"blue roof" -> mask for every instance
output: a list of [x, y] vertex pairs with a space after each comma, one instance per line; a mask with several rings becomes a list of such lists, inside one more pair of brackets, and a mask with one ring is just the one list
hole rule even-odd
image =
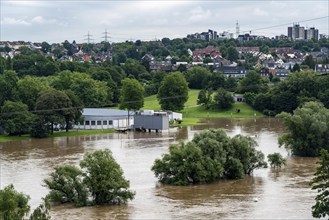
[[[122, 116], [126, 116], [128, 115], [128, 111], [115, 109], [105, 108], [84, 108], [82, 112], [82, 115], [85, 116], [105, 116], [109, 117]], [[131, 111], [130, 110], [129, 115], [133, 115], [134, 113], [135, 112]]]

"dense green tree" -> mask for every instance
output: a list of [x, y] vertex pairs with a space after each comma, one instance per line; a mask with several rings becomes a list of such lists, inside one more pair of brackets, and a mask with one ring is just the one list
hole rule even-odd
[[51, 45], [46, 42], [42, 42], [41, 45], [41, 51], [45, 53], [47, 53], [51, 51]]
[[234, 46], [230, 46], [229, 48], [228, 46], [227, 52], [227, 56], [226, 58], [231, 61], [237, 61], [238, 57], [239, 59], [239, 54], [237, 50]]
[[5, 101], [4, 105], [1, 108], [1, 113], [0, 124], [3, 129], [10, 135], [20, 135], [29, 133], [31, 129], [31, 127], [34, 121], [34, 117], [32, 113], [28, 111], [28, 106], [20, 102]]
[[46, 116], [37, 114], [35, 117], [34, 123], [32, 124], [31, 129], [31, 134], [30, 132], [31, 137], [42, 138], [48, 137], [48, 136], [50, 133], [49, 125], [48, 125], [46, 120]]
[[53, 172], [50, 173], [50, 177], [44, 180], [45, 185], [50, 191], [48, 195], [47, 194], [47, 199], [54, 202], [61, 203], [72, 203], [76, 206], [86, 206], [88, 199], [88, 190], [86, 186], [83, 182], [82, 174], [82, 170], [77, 167], [73, 165], [66, 164], [64, 165], [60, 165], [55, 167]]
[[321, 157], [319, 161], [317, 162], [318, 164], [317, 171], [316, 169], [315, 177], [312, 179], [311, 184], [313, 190], [317, 190], [317, 195], [315, 199], [316, 203], [312, 208], [312, 213], [313, 217], [318, 218], [324, 218], [329, 217], [329, 152], [326, 150], [322, 149], [320, 153]]
[[36, 110], [37, 114], [43, 116], [46, 124], [49, 124], [51, 134], [52, 134], [55, 126], [58, 125], [65, 127], [65, 130], [68, 131], [70, 126], [70, 124], [65, 123], [75, 118], [75, 110], [72, 105], [72, 102], [68, 96], [64, 92], [56, 90], [49, 90], [40, 95], [41, 96], [37, 99], [36, 106]]
[[55, 89], [60, 90], [70, 90], [74, 92], [79, 98], [83, 102], [84, 106], [93, 107], [106, 106], [111, 104], [112, 93], [106, 83], [104, 82], [92, 79], [91, 76], [85, 73], [65, 71], [62, 71], [55, 76], [52, 81], [51, 84]]
[[50, 86], [44, 83], [39, 77], [31, 76], [27, 76], [18, 81], [18, 89], [17, 87], [18, 95], [21, 101], [29, 106], [29, 110], [34, 110], [35, 108], [35, 104], [38, 97], [40, 96], [41, 92], [45, 91], [50, 89]]
[[120, 102], [120, 109], [137, 110], [138, 110], [143, 107], [144, 103], [144, 89], [142, 85], [135, 79], [131, 79], [127, 78], [122, 81], [121, 93]]
[[210, 77], [211, 77], [211, 73], [208, 68], [199, 66], [195, 66], [197, 67], [193, 67], [186, 72], [186, 79], [189, 84], [189, 88], [194, 89], [202, 89], [206, 87], [209, 83]]
[[50, 211], [50, 204], [47, 199], [42, 199], [44, 200], [42, 204], [41, 204], [35, 209], [34, 210], [31, 214], [29, 220], [50, 220], [51, 218], [49, 211]]
[[147, 71], [143, 65], [142, 65], [137, 61], [132, 59], [128, 59], [122, 67], [125, 72], [127, 75], [127, 76], [131, 75], [137, 79], [139, 79], [140, 74], [147, 72]]
[[7, 69], [6, 66], [6, 59], [4, 57], [0, 57], [0, 74], [3, 74], [6, 69]]
[[248, 136], [236, 135], [231, 140], [232, 146], [231, 150], [228, 155], [238, 159], [241, 163], [245, 174], [251, 175], [255, 169], [267, 167], [267, 164], [264, 159], [265, 159], [264, 154], [260, 151], [256, 151], [257, 143], [255, 140]]
[[264, 90], [263, 82], [261, 77], [260, 74], [255, 71], [250, 71], [246, 76], [246, 77], [242, 79], [239, 83], [238, 88], [238, 92], [241, 93], [251, 92], [254, 93], [258, 93]]
[[218, 88], [222, 87], [225, 87], [225, 78], [222, 72], [213, 72], [210, 78], [210, 82], [208, 82], [208, 86], [212, 88], [215, 92]]
[[257, 143], [253, 139], [239, 135], [232, 138], [228, 137], [223, 130], [209, 129], [211, 130], [205, 130], [195, 135], [192, 141], [187, 143], [182, 143], [171, 145], [169, 149], [169, 153], [163, 155], [161, 159], [156, 159], [151, 169], [154, 171], [156, 177], [163, 183], [177, 185], [182, 185], [212, 182], [219, 179], [224, 178], [236, 179], [241, 178], [246, 174], [250, 175], [254, 169], [264, 167], [266, 167], [266, 163], [264, 160], [264, 156], [261, 152], [256, 150]]
[[296, 62], [292, 68], [292, 72], [300, 72], [301, 71], [299, 63], [298, 65]]
[[18, 99], [17, 94], [17, 86], [19, 79], [17, 74], [15, 71], [9, 70], [10, 71], [5, 71], [5, 73], [0, 75], [0, 106], [2, 106], [4, 102], [8, 100], [15, 101]]
[[213, 107], [217, 109], [227, 109], [231, 108], [234, 101], [232, 94], [231, 94], [222, 88], [218, 88], [214, 95], [213, 106]]
[[92, 153], [86, 153], [83, 159], [80, 163], [80, 165], [83, 170], [83, 175], [84, 179], [83, 182], [88, 188], [90, 192], [93, 199], [94, 204], [98, 205], [105, 204], [118, 204], [125, 203], [129, 200], [133, 200], [135, 193], [129, 190], [129, 181], [126, 180], [123, 175], [123, 172], [119, 164], [114, 159], [110, 150], [106, 149], [107, 150], [102, 150], [96, 151]]
[[203, 104], [205, 107], [205, 109], [209, 109], [212, 105], [213, 104], [212, 101], [213, 101], [212, 96], [212, 90], [210, 89], [203, 89], [202, 91], [201, 89], [198, 95], [197, 105], [198, 104]]
[[4, 189], [0, 190], [0, 219], [3, 220], [23, 220], [30, 210], [30, 207], [28, 203], [30, 197], [22, 193], [20, 193], [15, 190], [13, 185], [9, 185], [4, 188]]
[[280, 168], [284, 165], [286, 164], [286, 159], [284, 159], [280, 153], [271, 153], [273, 154], [269, 154], [267, 157], [271, 167], [276, 168]]
[[314, 70], [316, 62], [314, 60], [312, 56], [313, 55], [308, 55], [304, 58], [306, 59], [301, 63], [308, 66], [309, 68]]
[[184, 104], [188, 99], [188, 85], [185, 78], [184, 77], [180, 72], [174, 72], [164, 77], [164, 78], [159, 89], [159, 91], [157, 95], [157, 98], [163, 110], [169, 110], [174, 111], [181, 110], [184, 108]]
[[225, 83], [224, 88], [229, 91], [234, 92], [236, 91], [238, 82], [236, 81], [238, 80], [233, 77], [228, 77], [230, 78], [225, 79]]
[[154, 171], [155, 175], [159, 180], [161, 182], [167, 184], [180, 185], [184, 185], [200, 183], [206, 183], [218, 178], [222, 175], [221, 171], [223, 172], [222, 164], [216, 163], [216, 161], [210, 159], [210, 158], [203, 156], [201, 149], [194, 143], [181, 144], [171, 145], [169, 149], [169, 153], [164, 155], [161, 160], [159, 159], [155, 160], [152, 170]]
[[268, 93], [258, 93], [260, 94], [255, 94], [254, 100], [252, 101], [251, 105], [257, 110], [262, 112], [267, 115], [269, 115], [274, 114], [272, 102], [271, 95]]
[[285, 113], [285, 112], [280, 114], [279, 117], [283, 118], [287, 133], [279, 138], [279, 143], [281, 147], [283, 145], [287, 148], [291, 150], [293, 155], [304, 156], [318, 156], [321, 148], [329, 150], [329, 110], [324, 107], [322, 103], [316, 102], [307, 102], [300, 107], [294, 110], [293, 114]]

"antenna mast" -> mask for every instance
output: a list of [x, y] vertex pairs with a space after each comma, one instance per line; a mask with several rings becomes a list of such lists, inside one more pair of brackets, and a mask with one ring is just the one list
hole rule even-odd
[[237, 39], [240, 33], [240, 29], [239, 24], [237, 19], [236, 26], [236, 37]]

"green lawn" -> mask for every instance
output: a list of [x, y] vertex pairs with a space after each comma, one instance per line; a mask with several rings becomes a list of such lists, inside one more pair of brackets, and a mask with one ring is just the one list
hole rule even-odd
[[[205, 118], [209, 117], [218, 118], [227, 118], [231, 117], [238, 118], [244, 118], [263, 117], [263, 114], [253, 109], [247, 104], [242, 102], [238, 102], [234, 103], [231, 109], [225, 110], [207, 110], [202, 106], [196, 106], [197, 104], [198, 95], [200, 90], [189, 90], [189, 98], [185, 105], [186, 108], [181, 111], [183, 115], [183, 121], [182, 125], [191, 125], [198, 124], [200, 118]], [[143, 109], [147, 109], [160, 110], [160, 106], [156, 98], [156, 94], [145, 98], [144, 105]], [[239, 113], [236, 112], [236, 109], [240, 109]]]
[[111, 133], [115, 133], [116, 131], [112, 129], [105, 129], [103, 130], [70, 130], [69, 132], [61, 131], [54, 132], [54, 134], [52, 135], [49, 136], [51, 137], [61, 137], [72, 136], [89, 135], [107, 134]]
[[26, 140], [30, 138], [29, 135], [16, 136], [0, 135], [0, 142], [16, 141], [22, 140]]
[[[154, 110], [161, 110], [161, 108], [155, 94], [151, 96], [145, 97], [144, 102], [144, 107], [141, 109], [145, 110], [147, 109]], [[198, 96], [198, 94], [200, 90], [189, 90], [189, 96], [188, 100], [185, 104], [185, 106], [195, 106], [197, 102]]]
[[[226, 110], [207, 110], [202, 106], [195, 107], [191, 108], [186, 108], [181, 111], [183, 114], [183, 118], [206, 118], [208, 117], [219, 118], [223, 117], [230, 118], [228, 117], [241, 118], [263, 117], [264, 115], [261, 113], [251, 108], [248, 104], [241, 102], [237, 102], [233, 104], [233, 105], [230, 109]], [[240, 109], [240, 113], [237, 113], [236, 109]]]

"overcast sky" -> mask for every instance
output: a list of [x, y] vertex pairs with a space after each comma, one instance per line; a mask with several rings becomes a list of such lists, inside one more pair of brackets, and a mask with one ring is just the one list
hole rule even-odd
[[0, 0], [1, 24], [0, 41], [13, 41], [20, 40], [36, 42], [46, 41], [50, 43], [58, 43], [67, 40], [71, 42], [75, 40], [80, 43], [86, 42], [88, 32], [95, 43], [104, 40], [104, 33], [107, 29], [110, 42], [119, 42], [127, 40], [147, 40], [160, 39], [164, 37], [175, 38], [181, 38], [191, 33], [202, 32], [211, 29], [219, 32], [228, 31], [235, 33], [236, 22], [239, 21], [240, 33], [252, 30], [251, 34], [270, 36], [283, 34], [287, 35], [287, 27], [295, 22], [299, 22], [301, 26], [318, 28], [321, 34], [328, 34], [329, 24], [329, 0], [305, 0], [273, 1], [265, 0], [251, 1], [247, 0], [187, 1], [156, 1], [120, 1], [100, 0], [96, 1], [80, 0], [67, 0], [57, 1], [53, 0], [29, 1]]

